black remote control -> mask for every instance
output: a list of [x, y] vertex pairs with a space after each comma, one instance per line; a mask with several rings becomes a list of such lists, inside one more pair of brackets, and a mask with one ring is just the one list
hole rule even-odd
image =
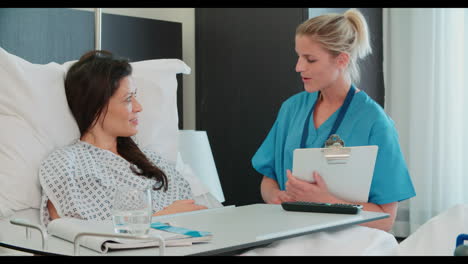
[[325, 213], [348, 214], [355, 214], [359, 213], [362, 208], [362, 205], [346, 204], [319, 203], [299, 201], [294, 202], [284, 202], [281, 204], [283, 209], [288, 211], [311, 212]]

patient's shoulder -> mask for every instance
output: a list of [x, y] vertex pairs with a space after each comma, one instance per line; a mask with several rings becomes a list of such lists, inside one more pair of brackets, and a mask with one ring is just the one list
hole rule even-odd
[[74, 163], [76, 159], [77, 153], [78, 153], [80, 148], [82, 148], [78, 143], [77, 141], [65, 146], [54, 149], [42, 162], [41, 164], [41, 168], [43, 168], [49, 166], [53, 166], [68, 165]]

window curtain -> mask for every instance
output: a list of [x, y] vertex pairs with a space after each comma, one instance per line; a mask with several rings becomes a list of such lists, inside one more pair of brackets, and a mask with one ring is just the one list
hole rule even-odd
[[383, 14], [384, 79], [385, 87], [385, 110], [394, 121], [399, 132], [400, 142], [416, 192], [416, 196], [400, 204], [395, 225], [392, 231], [397, 236], [406, 237], [431, 218], [456, 205], [468, 203], [468, 86], [467, 82], [468, 70], [468, 36], [468, 9], [434, 8], [384, 8]]

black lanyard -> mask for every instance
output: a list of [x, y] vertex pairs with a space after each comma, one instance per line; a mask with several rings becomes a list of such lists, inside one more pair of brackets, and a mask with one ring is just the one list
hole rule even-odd
[[[331, 135], [335, 134], [341, 123], [346, 113], [355, 93], [356, 88], [351, 83], [351, 86], [348, 92], [344, 102], [337, 117], [330, 133], [327, 138], [328, 139]], [[317, 98], [307, 116], [306, 119], [304, 126], [301, 142], [300, 148], [305, 148], [306, 141], [309, 133], [309, 123], [311, 120], [311, 116], [320, 97], [320, 91], [317, 96]]]

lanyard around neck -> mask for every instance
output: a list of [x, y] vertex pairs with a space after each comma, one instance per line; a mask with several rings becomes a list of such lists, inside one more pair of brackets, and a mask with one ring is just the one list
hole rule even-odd
[[[329, 135], [335, 134], [339, 127], [346, 113], [355, 93], [356, 88], [351, 83], [351, 86], [348, 92], [344, 102], [339, 112], [331, 131], [327, 138], [327, 139], [331, 136]], [[309, 123], [311, 120], [311, 116], [319, 99], [320, 95], [320, 91], [317, 96], [317, 98], [307, 116], [306, 119], [304, 126], [301, 142], [300, 148], [305, 148], [305, 146], [309, 132]]]

